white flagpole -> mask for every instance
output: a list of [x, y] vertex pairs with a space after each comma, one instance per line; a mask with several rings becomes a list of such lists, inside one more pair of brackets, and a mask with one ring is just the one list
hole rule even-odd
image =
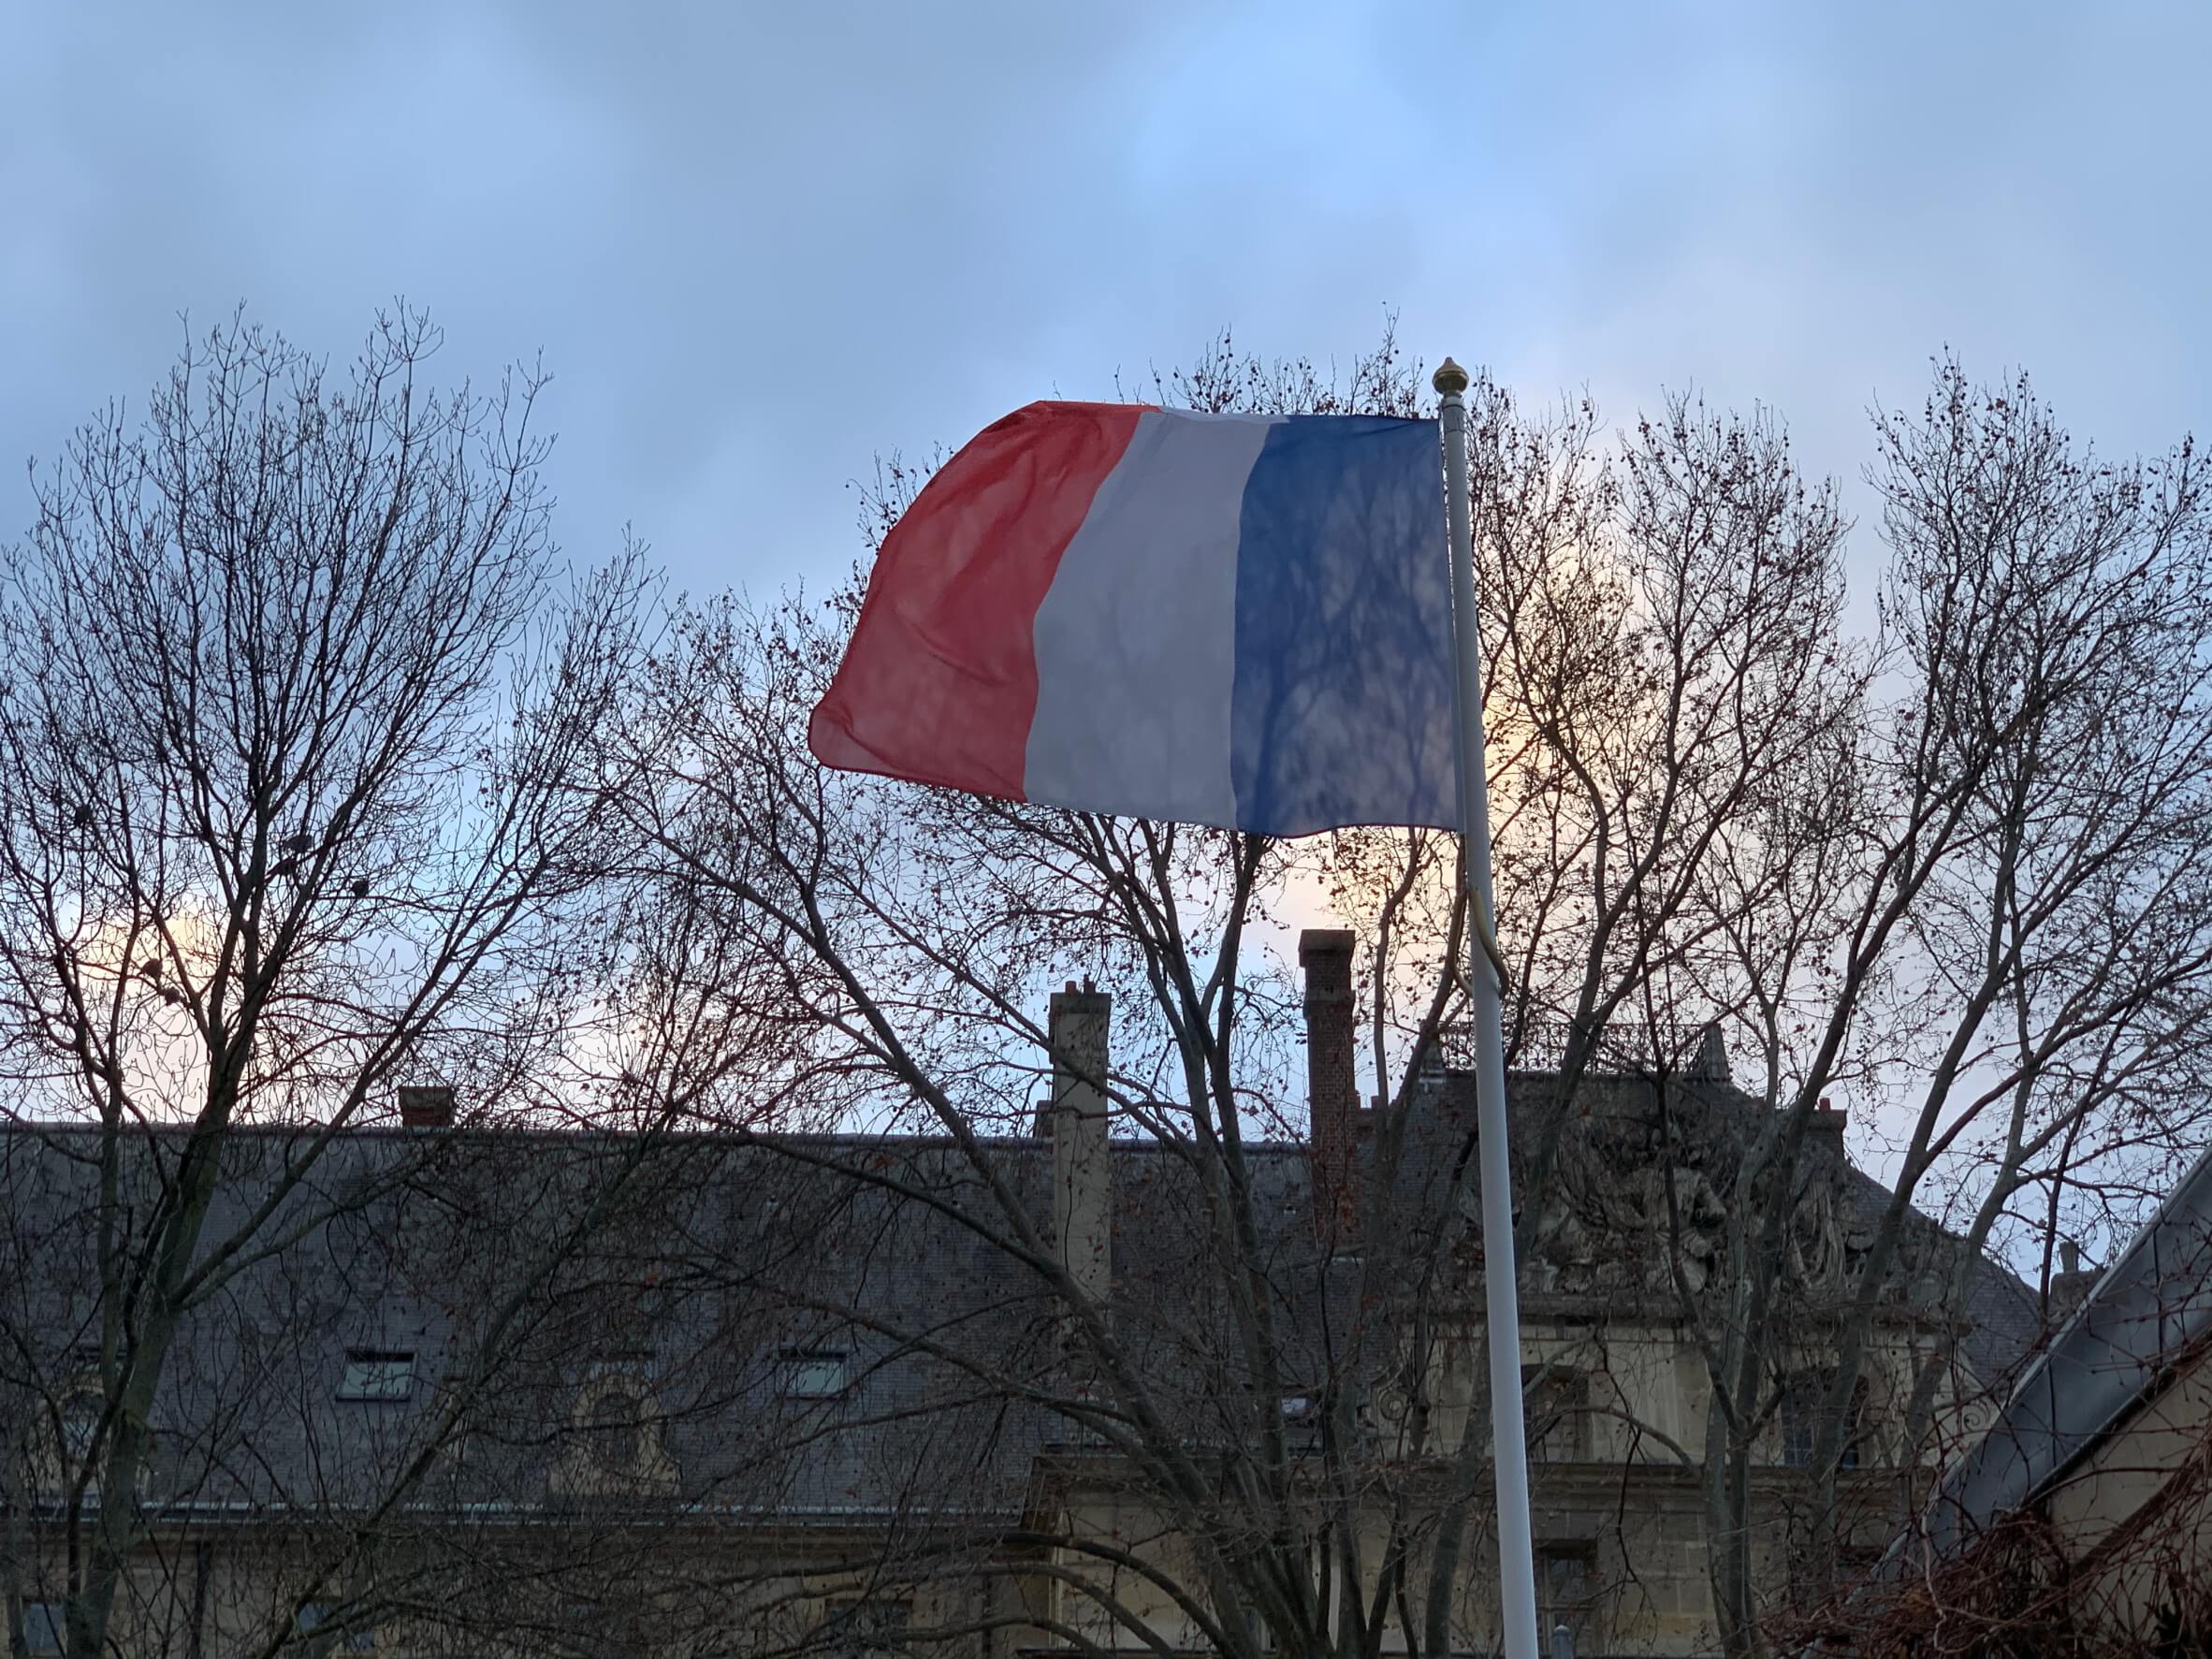
[[1470, 1001], [1474, 1037], [1490, 1386], [1498, 1520], [1500, 1599], [1506, 1659], [1538, 1659], [1534, 1565], [1520, 1361], [1520, 1335], [1502, 1038], [1502, 984], [1496, 962], [1491, 849], [1482, 725], [1480, 651], [1476, 608], [1464, 406], [1468, 374], [1448, 357], [1433, 375], [1443, 433], [1456, 664], [1456, 736], [1463, 870], [1469, 896]]

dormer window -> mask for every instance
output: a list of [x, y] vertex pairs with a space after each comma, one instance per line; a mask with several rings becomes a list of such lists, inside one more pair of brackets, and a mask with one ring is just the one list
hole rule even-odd
[[647, 1415], [643, 1396], [625, 1386], [610, 1383], [591, 1397], [586, 1415], [586, 1433], [591, 1456], [604, 1468], [614, 1474], [635, 1473], [642, 1461], [642, 1439]]
[[100, 1394], [89, 1389], [80, 1389], [71, 1392], [62, 1404], [60, 1413], [61, 1443], [65, 1461], [71, 1468], [82, 1468], [92, 1461], [105, 1412], [105, 1402]]
[[560, 1478], [576, 1492], [627, 1492], [663, 1485], [676, 1477], [676, 1468], [668, 1443], [652, 1354], [645, 1350], [608, 1350], [590, 1364], [571, 1404], [568, 1420], [568, 1450]]
[[834, 1398], [845, 1392], [848, 1382], [848, 1356], [842, 1351], [811, 1348], [784, 1350], [779, 1362], [779, 1391], [788, 1398], [802, 1400], [821, 1400]]
[[[95, 1505], [98, 1502], [100, 1463], [107, 1452], [109, 1418], [107, 1401], [95, 1375], [85, 1375], [73, 1383], [60, 1384], [55, 1400], [36, 1411], [28, 1444], [38, 1483], [58, 1497], [77, 1492], [80, 1481], [82, 1500]], [[150, 1428], [144, 1432], [143, 1468], [147, 1481], [152, 1479], [154, 1435]]]
[[415, 1379], [415, 1355], [412, 1350], [349, 1349], [336, 1398], [342, 1402], [368, 1403], [404, 1403], [412, 1397]]

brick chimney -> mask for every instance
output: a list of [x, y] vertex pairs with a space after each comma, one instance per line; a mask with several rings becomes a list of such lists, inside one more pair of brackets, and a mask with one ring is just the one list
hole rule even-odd
[[402, 1128], [417, 1129], [442, 1129], [450, 1128], [454, 1122], [455, 1092], [450, 1085], [400, 1085], [397, 1091], [400, 1121]]
[[1108, 1101], [1102, 1088], [1109, 1066], [1110, 996], [1071, 981], [1051, 998], [1048, 1029], [1053, 1063], [1053, 1083], [1047, 1120], [1054, 1145], [1053, 1227], [1062, 1263], [1083, 1293], [1096, 1302], [1107, 1298], [1112, 1285], [1111, 1232], [1113, 1200]]
[[1305, 929], [1300, 935], [1299, 954], [1304, 976], [1303, 1008], [1306, 1025], [1311, 1144], [1313, 1163], [1316, 1227], [1325, 1234], [1340, 1234], [1351, 1222], [1356, 1211], [1354, 1152], [1358, 1102], [1355, 1076], [1355, 1004], [1352, 982], [1355, 934], [1345, 929]]

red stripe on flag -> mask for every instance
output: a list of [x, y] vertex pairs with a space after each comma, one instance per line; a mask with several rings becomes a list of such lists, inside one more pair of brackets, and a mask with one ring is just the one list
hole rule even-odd
[[858, 621], [832, 685], [809, 720], [809, 748], [825, 764], [1011, 798], [1024, 799], [1025, 752], [1039, 694], [1033, 622], [1064, 553], [1103, 481], [1126, 452], [1144, 406], [1037, 401], [999, 420], [962, 448], [936, 473], [883, 542], [872, 572]]

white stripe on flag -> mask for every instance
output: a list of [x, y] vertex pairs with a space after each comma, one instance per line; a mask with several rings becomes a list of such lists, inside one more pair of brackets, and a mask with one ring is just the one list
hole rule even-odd
[[1141, 420], [1122, 460], [1103, 484], [1065, 553], [1033, 625], [1040, 693], [1026, 752], [1025, 793], [1034, 802], [1197, 822], [1230, 825], [1237, 817], [1230, 766], [1231, 695], [1235, 666], [1237, 551], [1244, 486], [1275, 416], [1222, 417], [1151, 410]]

